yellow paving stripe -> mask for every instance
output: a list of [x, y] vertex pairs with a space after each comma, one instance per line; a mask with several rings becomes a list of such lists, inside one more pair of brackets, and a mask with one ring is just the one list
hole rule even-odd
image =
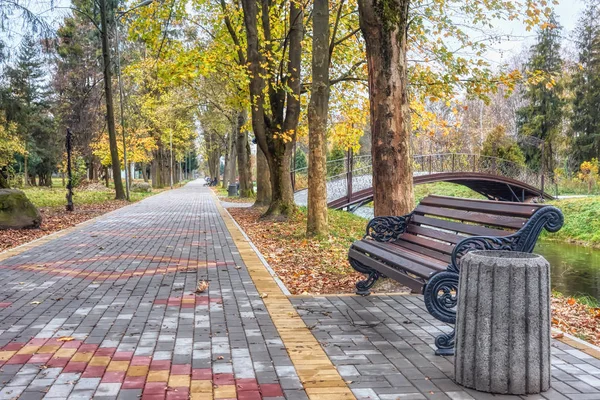
[[229, 214], [221, 205], [213, 193], [219, 211], [232, 238], [239, 251], [253, 281], [262, 297], [266, 307], [275, 325], [308, 396], [312, 400], [324, 400], [333, 399], [337, 400], [356, 399], [353, 394], [315, 338], [298, 314], [288, 298], [283, 293], [235, 224]]

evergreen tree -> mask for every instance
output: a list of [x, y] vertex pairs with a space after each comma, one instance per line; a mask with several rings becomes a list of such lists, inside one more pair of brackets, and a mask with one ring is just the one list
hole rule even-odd
[[528, 104], [517, 111], [517, 122], [519, 134], [523, 136], [532, 136], [545, 141], [545, 160], [541, 160], [541, 149], [529, 146], [524, 147], [525, 161], [534, 170], [554, 171], [553, 160], [555, 144], [561, 131], [563, 112], [562, 87], [557, 81], [562, 72], [562, 60], [560, 54], [560, 33], [561, 29], [553, 14], [547, 24], [538, 31], [537, 42], [530, 48], [530, 58], [526, 66], [527, 70], [531, 73], [541, 74], [546, 79], [541, 79], [539, 83], [530, 85], [523, 96]]
[[571, 87], [573, 94], [572, 113], [570, 119], [573, 153], [578, 165], [584, 161], [600, 157], [600, 0], [588, 0], [585, 9], [580, 18], [576, 31], [576, 40], [578, 51], [578, 67], [573, 76]]
[[61, 27], [57, 30], [56, 63], [56, 71], [54, 75], [52, 84], [58, 98], [56, 104], [55, 113], [58, 117], [61, 131], [65, 132], [67, 127], [71, 128], [73, 136], [73, 143], [74, 151], [84, 157], [89, 173], [89, 180], [98, 180], [101, 167], [100, 160], [93, 153], [91, 145], [97, 138], [103, 127], [104, 121], [102, 113], [99, 109], [102, 102], [102, 73], [100, 55], [98, 50], [101, 46], [99, 33], [90, 19], [85, 15], [94, 15], [94, 2], [90, 0], [72, 0], [73, 6], [87, 14], [76, 13], [65, 18]]
[[28, 35], [23, 38], [15, 65], [9, 67], [7, 72], [9, 91], [3, 97], [3, 105], [6, 111], [7, 121], [16, 123], [18, 133], [25, 146], [25, 155], [22, 160], [25, 179], [25, 184], [36, 184], [36, 175], [39, 176], [40, 185], [51, 186], [51, 174], [55, 168], [61, 153], [61, 142], [57, 135], [53, 118], [50, 112], [50, 93], [44, 78], [45, 73], [44, 62], [39, 44], [32, 36]]
[[294, 168], [297, 169], [302, 169], [307, 168], [307, 159], [306, 154], [302, 149], [298, 148], [296, 151], [295, 155], [295, 159]]

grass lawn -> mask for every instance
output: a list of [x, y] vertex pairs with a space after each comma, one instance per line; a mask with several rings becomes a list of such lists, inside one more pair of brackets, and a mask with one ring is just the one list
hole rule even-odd
[[[28, 188], [22, 189], [33, 204], [38, 208], [47, 207], [61, 207], [66, 205], [66, 189], [61, 187], [54, 187], [50, 188], [42, 187], [26, 187]], [[75, 187], [74, 192], [73, 201], [75, 205], [80, 204], [98, 204], [113, 200], [115, 196], [113, 189], [104, 190], [100, 191], [96, 190], [80, 190]], [[130, 199], [133, 203], [147, 197], [160, 192], [154, 189], [153, 192], [147, 193], [130, 192]]]
[[600, 196], [598, 197], [590, 197], [567, 199], [555, 200], [547, 203], [558, 207], [563, 212], [565, 219], [564, 225], [560, 231], [548, 235], [544, 233], [543, 235], [552, 240], [571, 242], [589, 246], [600, 247]]

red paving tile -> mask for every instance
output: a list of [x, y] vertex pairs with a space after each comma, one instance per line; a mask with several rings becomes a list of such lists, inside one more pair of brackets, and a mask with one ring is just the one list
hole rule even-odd
[[125, 372], [123, 372], [119, 371], [119, 372], [112, 371], [110, 372], [105, 372], [102, 378], [102, 383], [122, 383], [125, 377]]
[[124, 380], [122, 385], [122, 389], [143, 389], [144, 387], [146, 377], [145, 376], [133, 377], [127, 376]]
[[261, 384], [260, 387], [260, 392], [262, 393], [263, 397], [274, 397], [283, 396], [283, 392], [281, 387], [280, 384]]
[[259, 391], [243, 391], [237, 393], [237, 400], [260, 400], [262, 399], [261, 395]]
[[106, 367], [102, 366], [88, 366], [84, 372], [83, 371], [82, 377], [90, 378], [94, 378], [94, 377], [98, 378], [103, 376], [106, 369]]
[[189, 364], [182, 364], [180, 365], [172, 365], [171, 368], [171, 374], [174, 375], [187, 375], [191, 374], [191, 365]]
[[143, 392], [144, 395], [149, 394], [155, 395], [158, 394], [162, 394], [164, 397], [167, 387], [167, 383], [165, 382], [146, 382]]
[[213, 375], [213, 380], [214, 384], [219, 385], [232, 385], [236, 384], [234, 379], [233, 374], [218, 373]]
[[69, 362], [62, 372], [84, 372], [86, 369], [88, 363], [86, 362]]
[[132, 359], [134, 352], [115, 352], [112, 358], [113, 361], [128, 361]]
[[241, 379], [236, 379], [236, 383], [237, 391], [258, 391], [259, 389], [257, 380], [253, 378], [245, 378]]
[[205, 368], [203, 369], [193, 369], [192, 372], [192, 379], [195, 380], [211, 380], [212, 378], [212, 370], [209, 368]]
[[133, 356], [130, 365], [133, 366], [148, 366], [150, 365], [152, 360], [151, 357], [147, 356]]
[[155, 370], [153, 371], [160, 370], [170, 370], [171, 368], [171, 361], [169, 360], [152, 360], [152, 362], [150, 366], [150, 370]]

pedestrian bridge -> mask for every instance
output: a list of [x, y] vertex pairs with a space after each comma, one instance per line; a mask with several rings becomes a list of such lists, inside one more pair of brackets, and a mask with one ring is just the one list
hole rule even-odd
[[[538, 199], [550, 199], [554, 197], [544, 191], [544, 183], [549, 181], [542, 174], [514, 162], [498, 158], [465, 153], [440, 153], [442, 154], [419, 155], [413, 157], [414, 185], [438, 182], [447, 182], [465, 186], [492, 200], [526, 202]], [[373, 201], [372, 172], [372, 156], [353, 156], [351, 151], [347, 157], [327, 162], [327, 195], [328, 207], [336, 209], [353, 209]], [[291, 171], [296, 203], [300, 205], [307, 205], [307, 194], [308, 172], [306, 167]]]

